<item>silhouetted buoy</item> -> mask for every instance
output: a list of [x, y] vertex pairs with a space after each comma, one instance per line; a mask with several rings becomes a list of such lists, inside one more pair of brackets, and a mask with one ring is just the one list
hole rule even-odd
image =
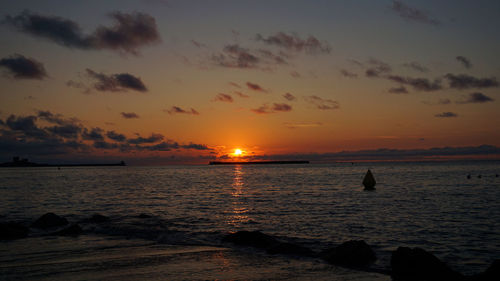
[[481, 178], [483, 176], [479, 175], [478, 174], [478, 178]]
[[499, 174], [496, 174], [495, 177], [499, 177]]
[[369, 169], [368, 170], [364, 178], [363, 182], [362, 182], [365, 187], [365, 190], [374, 190], [375, 188], [376, 182], [373, 176], [373, 175]]
[[467, 179], [471, 179], [471, 175], [469, 173], [467, 176]]

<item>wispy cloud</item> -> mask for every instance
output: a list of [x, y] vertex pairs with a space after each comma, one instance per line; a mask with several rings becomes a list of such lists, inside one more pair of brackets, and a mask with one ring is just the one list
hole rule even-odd
[[410, 69], [420, 72], [422, 72], [424, 73], [429, 71], [430, 70], [426, 67], [417, 62], [407, 62], [409, 63], [404, 63], [403, 66]]
[[307, 128], [318, 127], [324, 125], [320, 122], [287, 122], [283, 124], [286, 125], [284, 126], [290, 129], [305, 128]]
[[401, 87], [393, 87], [388, 90], [389, 93], [396, 94], [407, 94], [408, 92], [408, 90], [403, 86], [399, 86]]
[[292, 110], [292, 106], [284, 103], [274, 103], [271, 105], [265, 104], [255, 109], [251, 109], [251, 111], [257, 114], [268, 114], [280, 112], [288, 112]]
[[255, 91], [264, 92], [262, 93], [267, 93], [267, 90], [264, 89], [258, 84], [250, 82], [247, 82], [246, 84], [249, 89]]
[[297, 98], [293, 95], [289, 93], [286, 93], [282, 96], [289, 101], [295, 101], [296, 99]]
[[320, 97], [313, 95], [305, 97], [306, 101], [314, 105], [317, 109], [324, 110], [332, 110], [339, 109], [340, 105], [338, 101], [336, 101], [329, 99], [324, 99]]
[[227, 94], [222, 93], [218, 93], [220, 94], [217, 94], [213, 100], [213, 101], [217, 101], [231, 103], [234, 101], [232, 96]]
[[393, 0], [392, 4], [391, 9], [395, 12], [402, 18], [409, 21], [413, 21], [428, 24], [435, 25], [439, 25], [440, 21], [432, 16], [426, 11], [413, 7], [407, 5], [401, 1]]
[[410, 86], [414, 89], [418, 91], [423, 91], [427, 92], [436, 91], [443, 89], [442, 85], [441, 84], [441, 80], [437, 79], [433, 81], [432, 81], [426, 78], [420, 78], [404, 77], [397, 75], [388, 75], [386, 78], [389, 80], [402, 84]]
[[160, 38], [157, 28], [155, 19], [150, 15], [142, 13], [129, 13], [113, 12], [108, 15], [115, 23], [111, 26], [98, 26], [92, 34], [84, 34], [79, 24], [69, 19], [55, 16], [47, 16], [33, 13], [27, 10], [16, 16], [5, 16], [4, 23], [14, 27], [19, 31], [36, 37], [43, 38], [65, 47], [83, 49], [108, 49], [117, 51], [137, 55], [140, 47], [154, 43], [159, 42]]
[[90, 69], [86, 69], [87, 76], [97, 81], [93, 84], [93, 88], [99, 91], [110, 91], [115, 92], [120, 91], [133, 90], [141, 92], [145, 92], [148, 90], [140, 78], [132, 75], [128, 73], [124, 73], [107, 75], [102, 73], [98, 73]]
[[461, 101], [457, 101], [457, 103], [461, 104], [472, 103], [482, 103], [493, 102], [494, 100], [494, 99], [484, 94], [479, 92], [475, 92], [470, 94], [465, 98]]
[[14, 55], [0, 59], [0, 67], [2, 67], [6, 70], [6, 74], [11, 77], [15, 79], [37, 79], [41, 80], [47, 77], [47, 73], [43, 65], [43, 64], [32, 58], [29, 58], [19, 54]]
[[451, 112], [441, 112], [443, 113], [436, 114], [435, 117], [442, 118], [449, 118], [458, 117], [458, 114]]
[[312, 54], [326, 53], [327, 54], [331, 52], [331, 47], [327, 42], [323, 42], [319, 41], [316, 37], [310, 36], [305, 39], [300, 38], [297, 34], [287, 34], [283, 32], [277, 32], [276, 34], [265, 37], [260, 34], [256, 34], [256, 40], [263, 42], [267, 44], [283, 48], [287, 50], [299, 52], [304, 52]]
[[348, 78], [357, 78], [358, 76], [357, 74], [344, 69], [341, 69], [340, 72], [341, 75]]
[[126, 119], [134, 119], [139, 118], [139, 115], [133, 112], [121, 112], [121, 116]]
[[498, 87], [499, 84], [495, 77], [485, 78], [478, 78], [465, 74], [461, 74], [457, 75], [449, 73], [444, 76], [448, 81], [451, 88], [462, 90], [462, 89], [479, 88], [489, 88]]
[[467, 69], [471, 69], [472, 68], [472, 64], [469, 59], [463, 56], [457, 56], [456, 59], [458, 61]]
[[192, 108], [188, 109], [188, 110], [180, 108], [181, 107], [176, 106], [172, 106], [171, 108], [167, 110], [162, 110], [165, 112], [166, 112], [171, 115], [178, 114], [199, 115], [199, 112]]

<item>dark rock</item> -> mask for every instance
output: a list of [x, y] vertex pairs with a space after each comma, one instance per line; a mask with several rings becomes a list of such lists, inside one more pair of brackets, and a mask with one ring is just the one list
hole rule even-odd
[[147, 214], [141, 213], [138, 217], [144, 219], [153, 217], [152, 216]]
[[79, 225], [78, 224], [74, 224], [70, 226], [54, 233], [53, 234], [53, 235], [68, 236], [76, 236], [80, 235], [83, 231]]
[[238, 231], [238, 232], [226, 235], [223, 239], [223, 241], [233, 243], [239, 245], [249, 246], [268, 249], [279, 244], [279, 243], [274, 237], [264, 234], [259, 231]]
[[58, 216], [53, 213], [47, 213], [42, 216], [33, 223], [32, 226], [36, 228], [42, 228], [42, 229], [61, 226], [69, 224], [68, 223], [68, 222], [65, 218]]
[[395, 251], [393, 252], [391, 258], [392, 276], [393, 280], [427, 280], [431, 281], [450, 280], [465, 280], [464, 276], [459, 273], [454, 271], [432, 254], [420, 248], [414, 248], [400, 247]]
[[364, 177], [363, 182], [362, 182], [365, 187], [365, 190], [375, 190], [376, 181], [373, 175], [370, 170], [368, 170]]
[[109, 219], [109, 218], [103, 215], [96, 213], [89, 218], [84, 220], [84, 222], [91, 223], [102, 223], [110, 220]]
[[486, 271], [482, 273], [475, 276], [472, 280], [479, 281], [495, 281], [500, 280], [500, 260], [497, 259], [490, 265]]
[[7, 222], [9, 223], [0, 223], [0, 240], [11, 240], [23, 238], [27, 237], [29, 230], [28, 228], [20, 224], [11, 222]]
[[323, 251], [320, 255], [323, 259], [330, 263], [335, 264], [347, 266], [351, 266], [356, 267], [365, 266], [376, 260], [376, 256], [374, 252], [366, 242], [362, 240], [352, 240], [343, 243], [336, 247]]
[[268, 253], [273, 254], [293, 255], [300, 256], [313, 256], [314, 252], [308, 248], [298, 245], [290, 243], [280, 243], [268, 249]]

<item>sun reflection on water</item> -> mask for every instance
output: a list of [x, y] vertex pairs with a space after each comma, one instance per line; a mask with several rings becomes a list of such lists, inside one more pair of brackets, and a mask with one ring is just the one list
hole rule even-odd
[[238, 227], [242, 224], [248, 223], [251, 219], [248, 215], [249, 210], [246, 201], [245, 195], [247, 195], [246, 190], [244, 179], [244, 173], [242, 165], [235, 165], [233, 172], [233, 180], [231, 193], [232, 205], [227, 223], [233, 226]]

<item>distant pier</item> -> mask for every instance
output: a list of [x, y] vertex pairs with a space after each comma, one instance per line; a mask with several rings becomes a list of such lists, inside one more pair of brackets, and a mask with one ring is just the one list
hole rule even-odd
[[209, 165], [253, 165], [272, 164], [309, 164], [309, 161], [295, 160], [291, 161], [213, 161], [209, 162]]

